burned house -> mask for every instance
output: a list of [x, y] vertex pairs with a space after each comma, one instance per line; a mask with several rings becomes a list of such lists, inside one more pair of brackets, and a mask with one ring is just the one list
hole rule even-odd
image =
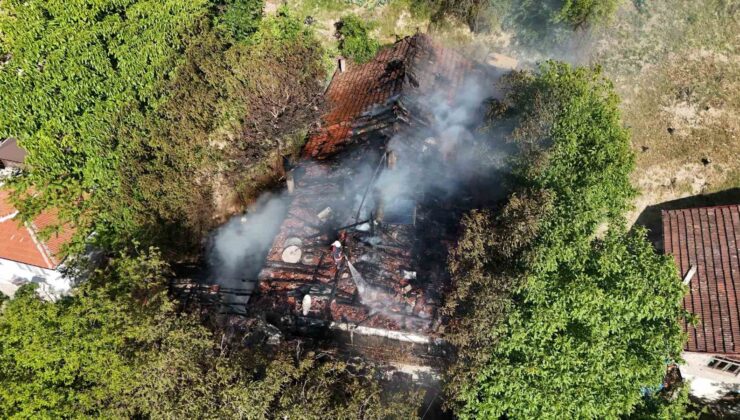
[[[428, 349], [437, 341], [444, 295], [450, 286], [446, 271], [446, 252], [456, 232], [456, 224], [472, 195], [460, 188], [461, 174], [477, 180], [472, 159], [479, 161], [468, 125], [485, 95], [481, 86], [490, 86], [491, 69], [468, 60], [452, 50], [441, 47], [423, 33], [403, 39], [380, 51], [374, 60], [364, 64], [340, 64], [325, 95], [329, 106], [318, 130], [311, 134], [302, 152], [302, 159], [286, 176], [290, 202], [286, 215], [258, 277], [258, 287], [248, 306], [268, 315], [272, 323], [305, 335], [317, 331], [330, 331], [347, 336], [355, 344], [360, 336], [366, 340], [388, 340]], [[465, 89], [466, 82], [477, 79], [475, 89]]]

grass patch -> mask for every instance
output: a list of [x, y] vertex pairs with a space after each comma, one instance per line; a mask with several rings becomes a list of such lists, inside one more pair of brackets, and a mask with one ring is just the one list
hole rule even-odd
[[[623, 120], [631, 129], [633, 146], [637, 154], [637, 182], [650, 185], [662, 185], [659, 179], [648, 179], [655, 173], [666, 174], [679, 173], [694, 165], [696, 175], [706, 178], [708, 192], [740, 187], [740, 95], [740, 53], [737, 33], [740, 33], [739, 6], [722, 0], [709, 0], [704, 2], [656, 0], [644, 3], [640, 9], [628, 5], [623, 9], [612, 27], [603, 30], [597, 37], [599, 47], [591, 59], [603, 65], [606, 74], [613, 80], [622, 99]], [[659, 202], [689, 191], [679, 188], [655, 187], [643, 192]]]

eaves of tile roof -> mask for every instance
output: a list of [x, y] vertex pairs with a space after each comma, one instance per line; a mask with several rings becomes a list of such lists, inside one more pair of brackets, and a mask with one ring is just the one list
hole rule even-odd
[[63, 226], [58, 233], [53, 233], [47, 240], [41, 240], [40, 233], [46, 228], [59, 224], [56, 210], [51, 210], [43, 212], [31, 222], [24, 223], [14, 216], [16, 211], [9, 199], [9, 192], [0, 189], [0, 231], [0, 258], [48, 269], [56, 269], [62, 262], [61, 248], [70, 241], [74, 233], [74, 229], [68, 225]]
[[662, 215], [665, 252], [673, 256], [682, 278], [695, 266], [697, 271], [689, 283], [690, 290], [682, 304], [686, 310], [697, 315], [699, 323], [696, 327], [685, 322], [684, 327], [688, 335], [688, 341], [685, 347], [686, 351], [726, 354], [740, 354], [740, 205], [726, 205], [722, 206], [672, 210], [663, 210]]

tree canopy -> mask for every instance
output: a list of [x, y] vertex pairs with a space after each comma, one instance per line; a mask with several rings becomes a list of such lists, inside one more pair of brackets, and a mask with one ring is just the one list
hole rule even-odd
[[[572, 68], [567, 64], [548, 62], [535, 74], [521, 73], [513, 78], [508, 104], [516, 114], [517, 126], [513, 134], [522, 152], [516, 159], [514, 176], [519, 189], [500, 213], [473, 213], [464, 221], [465, 235], [450, 259], [457, 290], [447, 310], [463, 319], [452, 326], [451, 339], [459, 348], [458, 362], [450, 368], [450, 390], [459, 403], [461, 417], [510, 418], [611, 418], [630, 413], [641, 400], [641, 389], [659, 386], [666, 371], [666, 360], [678, 360], [685, 339], [678, 322], [684, 314], [680, 304], [685, 290], [669, 257], [656, 254], [640, 228], [627, 233], [622, 216], [634, 194], [628, 178], [633, 165], [626, 129], [622, 128], [613, 87], [594, 69]], [[483, 300], [476, 293], [492, 297]]]
[[41, 301], [31, 285], [22, 287], [14, 298], [3, 304], [0, 314], [0, 418], [69, 418], [90, 417], [113, 418], [294, 418], [317, 419], [325, 418], [380, 419], [398, 415], [408, 418], [413, 416], [418, 405], [418, 394], [412, 391], [384, 389], [371, 366], [360, 365], [350, 366], [328, 355], [307, 350], [297, 352], [291, 347], [263, 348], [257, 345], [245, 350], [237, 340], [219, 340], [193, 316], [176, 312], [175, 304], [167, 297], [166, 278], [169, 270], [158, 252], [152, 250], [133, 257], [119, 256], [104, 269], [98, 270], [71, 295], [55, 303]]
[[[33, 1], [7, 3], [7, 12], [0, 15], [0, 48], [7, 60], [0, 68], [0, 93], [4, 99], [0, 107], [0, 138], [17, 137], [28, 152], [28, 170], [12, 180], [22, 217], [29, 220], [45, 208], [58, 208], [62, 222], [71, 222], [77, 226], [77, 245], [91, 238], [107, 249], [128, 246], [132, 240], [162, 246], [165, 239], [182, 245], [197, 244], [216, 216], [222, 215], [240, 195], [249, 195], [262, 178], [268, 177], [280, 153], [290, 153], [281, 143], [305, 129], [315, 115], [325, 75], [323, 51], [309, 29], [284, 9], [269, 18], [262, 18], [262, 0], [194, 1], [101, 0], [77, 2]], [[240, 168], [241, 177], [229, 183], [234, 167]]]
[[336, 34], [339, 39], [339, 50], [347, 57], [358, 63], [364, 63], [374, 58], [380, 46], [377, 40], [371, 37], [370, 32], [372, 28], [369, 23], [362, 21], [357, 15], [346, 15], [336, 25], [337, 30]]
[[5, 12], [0, 16], [1, 49], [10, 58], [0, 69], [0, 93], [3, 98], [0, 110], [4, 117], [0, 122], [0, 137], [18, 137], [22, 146], [29, 152], [26, 160], [31, 169], [15, 181], [23, 192], [33, 187], [36, 193], [21, 206], [22, 213], [30, 217], [44, 208], [58, 207], [64, 219], [78, 221], [90, 216], [92, 208], [101, 204], [94, 198], [115, 194], [120, 184], [116, 173], [119, 163], [118, 149], [126, 144], [125, 140], [113, 136], [112, 123], [122, 109], [127, 109], [129, 119], [140, 119], [162, 99], [164, 84], [182, 58], [186, 38], [194, 34], [208, 11], [209, 3], [205, 0], [191, 2], [131, 0], [127, 1], [92, 1], [71, 3], [64, 1], [12, 1], [4, 3]]

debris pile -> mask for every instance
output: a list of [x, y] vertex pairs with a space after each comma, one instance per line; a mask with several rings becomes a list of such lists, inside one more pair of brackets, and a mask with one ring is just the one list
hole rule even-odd
[[[327, 93], [331, 111], [323, 118], [324, 126], [310, 137], [304, 149], [303, 160], [289, 175], [291, 191], [287, 214], [258, 277], [259, 286], [251, 306], [301, 328], [340, 325], [433, 335], [440, 323], [438, 312], [449, 283], [445, 268], [447, 245], [453, 240], [459, 218], [466, 208], [468, 192], [447, 188], [459, 174], [459, 149], [466, 148], [465, 129], [453, 126], [437, 129], [436, 102], [453, 103], [466, 77], [487, 77], [485, 69], [455, 53], [436, 45], [427, 36], [419, 34], [399, 41], [393, 47], [382, 50], [373, 61], [336, 73]], [[341, 244], [340, 258], [337, 252], [336, 240]]]

